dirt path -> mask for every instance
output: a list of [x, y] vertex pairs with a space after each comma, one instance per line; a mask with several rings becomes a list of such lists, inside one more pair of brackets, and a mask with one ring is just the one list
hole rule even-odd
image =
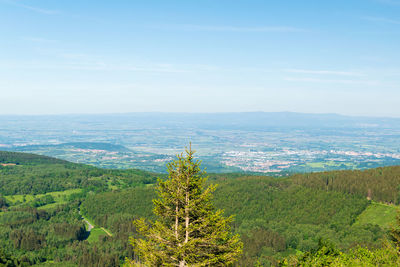
[[90, 232], [94, 227], [88, 220], [83, 217], [82, 216], [83, 221], [88, 225], [87, 231]]
[[94, 227], [87, 219], [83, 217], [80, 210], [79, 209], [79, 214], [80, 214], [82, 219], [88, 226], [87, 231], [90, 232]]
[[112, 235], [109, 231], [102, 227], [100, 227], [108, 236], [112, 236]]
[[[79, 214], [80, 214], [82, 219], [88, 226], [87, 232], [88, 231], [89, 233], [95, 226], [90, 223], [86, 218], [81, 215], [81, 211], [79, 209]], [[112, 233], [111, 233], [106, 229], [102, 227], [98, 227], [101, 229], [109, 236], [111, 237], [112, 235], [113, 237]]]

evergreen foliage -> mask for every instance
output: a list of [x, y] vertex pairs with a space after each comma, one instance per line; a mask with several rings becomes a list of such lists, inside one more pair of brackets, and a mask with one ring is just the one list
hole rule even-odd
[[[243, 244], [243, 253], [237, 266], [264, 266], [275, 265], [290, 255], [301, 254], [297, 257], [291, 257], [285, 262], [295, 264], [290, 266], [320, 266], [331, 260], [333, 266], [400, 266], [397, 258], [400, 218], [390, 232], [387, 226], [395, 216], [382, 216], [382, 209], [374, 208], [377, 203], [366, 198], [392, 203], [398, 197], [400, 168], [394, 166], [363, 171], [345, 171], [295, 175], [288, 178], [276, 178], [238, 174], [228, 174], [212, 175], [204, 185], [218, 183], [218, 187], [213, 194], [212, 201], [217, 209], [223, 209], [226, 216], [235, 214], [235, 221], [231, 224], [233, 232], [240, 234]], [[136, 170], [106, 170], [30, 154], [2, 152], [0, 168], [0, 263], [7, 262], [8, 266], [25, 266], [43, 264], [39, 266], [120, 266], [125, 258], [137, 259], [128, 241], [131, 234], [140, 239], [131, 220], [141, 217], [154, 221], [157, 217], [152, 213], [152, 201], [157, 195], [154, 185], [155, 174]], [[113, 236], [101, 235], [92, 235], [91, 242], [87, 241], [88, 234], [78, 210], [98, 226], [110, 230]], [[386, 233], [391, 233], [392, 247], [382, 246], [381, 238], [385, 237]], [[318, 242], [320, 238], [331, 240], [337, 246], [333, 248], [324, 242], [325, 249]], [[396, 206], [379, 204], [388, 209]], [[372, 209], [366, 216], [359, 216]], [[62, 192], [52, 192], [66, 189]]]
[[5, 253], [3, 249], [1, 247], [0, 249], [0, 266], [3, 267], [15, 267], [20, 266], [20, 262], [15, 258]]
[[369, 267], [382, 266], [395, 267], [400, 266], [400, 255], [394, 246], [385, 240], [383, 246], [384, 247], [376, 249], [369, 249], [365, 247], [356, 247], [347, 252], [343, 252], [338, 249], [330, 242], [320, 242], [319, 247], [318, 248], [305, 253], [299, 256], [293, 256], [281, 261], [278, 266], [285, 267], [299, 267], [306, 266], [315, 267], [328, 266], [333, 267], [356, 266]]
[[[216, 207], [224, 210], [227, 215], [235, 214], [235, 220], [232, 225], [235, 232], [241, 235], [243, 243], [243, 255], [239, 261], [239, 266], [252, 266], [258, 262], [265, 265], [278, 262], [277, 260], [300, 251], [306, 251], [316, 248], [320, 238], [330, 239], [341, 249], [345, 250], [358, 245], [374, 247], [381, 244], [379, 240], [385, 235], [386, 228], [371, 224], [356, 224], [359, 215], [370, 205], [370, 201], [360, 196], [303, 187], [292, 183], [290, 179], [250, 176], [246, 177], [229, 179], [229, 175], [225, 175], [223, 180], [214, 180], [220, 184], [213, 195], [213, 201]], [[119, 230], [119, 225], [126, 225], [126, 221], [135, 215], [154, 220], [154, 216], [151, 212], [151, 200], [157, 196], [153, 187], [138, 187], [120, 192], [107, 192], [94, 195], [85, 200], [81, 207], [85, 207], [85, 214], [104, 227], [114, 232]]]
[[100, 225], [114, 232], [118, 231], [118, 225], [114, 222], [118, 221], [121, 222], [129, 218], [130, 221], [135, 218], [143, 217], [147, 219], [155, 219], [151, 206], [152, 200], [157, 196], [153, 187], [138, 187], [120, 191], [113, 191], [96, 194], [88, 196], [86, 200], [82, 203], [81, 208], [82, 213], [86, 215]]
[[9, 204], [5, 198], [0, 195], [0, 209], [5, 208], [6, 208], [10, 205]]
[[390, 234], [389, 236], [391, 241], [394, 243], [396, 247], [400, 250], [400, 212], [399, 209], [396, 217], [396, 221], [395, 225], [391, 228]]
[[34, 154], [28, 153], [23, 153], [4, 151], [0, 151], [0, 164], [8, 164], [23, 165], [27, 165], [50, 164], [67, 164], [72, 165], [74, 164], [67, 161], [54, 158], [41, 155]]
[[[90, 189], [94, 191], [105, 191], [110, 188], [126, 188], [139, 185], [156, 183], [156, 175], [145, 171], [137, 170], [117, 170], [101, 169], [81, 164], [77, 164], [43, 156], [30, 154], [0, 151], [0, 195], [33, 194], [44, 194], [48, 192], [61, 191], [78, 188]], [[12, 163], [17, 165], [10, 165], [2, 166], [1, 163], [8, 164]]]
[[190, 149], [186, 151], [186, 156], [178, 155], [177, 160], [168, 164], [169, 177], [166, 181], [158, 180], [158, 186], [157, 190], [158, 198], [154, 200], [154, 213], [157, 217], [155, 223], [147, 224], [143, 218], [133, 222], [142, 238], [132, 238], [131, 243], [139, 254], [140, 262], [150, 266], [194, 266], [227, 265], [236, 261], [241, 254], [242, 246], [239, 236], [231, 234], [229, 225], [233, 217], [224, 218], [221, 210], [215, 211], [211, 201], [212, 193], [215, 189], [214, 184], [205, 188], [206, 179], [205, 173], [201, 171], [199, 161], [194, 160], [193, 151]]
[[400, 191], [399, 187], [400, 181], [400, 166], [391, 166], [389, 167], [382, 167], [374, 169], [347, 171], [333, 171], [317, 173], [297, 174], [292, 176], [294, 183], [308, 187], [318, 189], [330, 191], [336, 191], [364, 196], [377, 201], [396, 204], [400, 204]]

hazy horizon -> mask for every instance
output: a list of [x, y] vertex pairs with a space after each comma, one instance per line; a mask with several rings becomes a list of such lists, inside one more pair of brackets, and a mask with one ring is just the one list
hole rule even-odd
[[283, 114], [287, 113], [288, 114], [314, 115], [320, 115], [322, 116], [327, 115], [340, 116], [347, 117], [360, 118], [393, 119], [400, 119], [400, 115], [398, 116], [361, 115], [353, 115], [337, 113], [300, 112], [292, 111], [232, 111], [210, 112], [186, 112], [184, 111], [180, 112], [158, 111], [139, 111], [135, 112], [116, 112], [100, 113], [102, 112], [94, 113], [52, 113], [24, 114], [12, 114], [14, 113], [6, 114], [8, 113], [1, 114], [0, 112], [0, 116], [36, 116], [40, 117], [41, 116], [94, 116], [99, 115], [97, 116], [105, 115], [103, 116], [112, 115], [118, 115], [141, 114], [178, 114], [199, 115], [203, 114], [206, 115], [210, 115], [217, 114], [215, 115], [228, 114], [248, 114], [252, 113]]

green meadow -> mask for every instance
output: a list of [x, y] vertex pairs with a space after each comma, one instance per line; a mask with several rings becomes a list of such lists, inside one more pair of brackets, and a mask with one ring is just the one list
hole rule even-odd
[[362, 225], [371, 224], [378, 225], [383, 228], [388, 229], [395, 223], [396, 215], [399, 207], [393, 205], [389, 205], [381, 203], [376, 202], [372, 202], [358, 217], [354, 225]]
[[73, 194], [82, 192], [82, 189], [70, 189], [63, 191], [49, 192], [45, 194], [37, 194], [35, 195], [31, 194], [19, 195], [15, 195], [5, 196], [6, 200], [15, 205], [25, 204], [30, 202], [34, 200], [35, 198], [39, 198], [44, 196], [47, 195], [51, 195], [54, 199], [55, 203], [48, 204], [43, 206], [39, 207], [39, 209], [50, 209], [55, 207], [60, 204], [63, 204], [68, 202], [68, 196], [72, 195]]
[[343, 165], [347, 167], [355, 167], [357, 166], [353, 163], [347, 162], [339, 162], [331, 161], [328, 161], [324, 162], [314, 162], [306, 163], [305, 166], [312, 168], [321, 168], [334, 167], [338, 167]]
[[91, 231], [89, 236], [87, 240], [89, 243], [93, 243], [98, 241], [100, 236], [106, 236], [107, 234], [104, 230], [98, 227], [94, 227]]

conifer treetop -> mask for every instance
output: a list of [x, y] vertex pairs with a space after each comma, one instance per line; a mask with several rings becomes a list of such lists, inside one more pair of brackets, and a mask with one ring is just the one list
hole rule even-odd
[[232, 235], [229, 224], [234, 220], [232, 216], [225, 218], [222, 210], [216, 210], [212, 203], [212, 193], [216, 190], [216, 185], [206, 186], [207, 177], [206, 172], [201, 170], [200, 166], [201, 162], [194, 159], [194, 152], [190, 145], [185, 154], [177, 155], [177, 159], [167, 165], [169, 176], [165, 181], [158, 179], [157, 198], [153, 200], [154, 207], [153, 211], [157, 218], [156, 222], [146, 222], [143, 218], [134, 222], [140, 237], [131, 239], [131, 243], [139, 257], [139, 261], [129, 261], [130, 265], [139, 264], [146, 266], [225, 266], [235, 262], [242, 253], [242, 243], [238, 235]]

